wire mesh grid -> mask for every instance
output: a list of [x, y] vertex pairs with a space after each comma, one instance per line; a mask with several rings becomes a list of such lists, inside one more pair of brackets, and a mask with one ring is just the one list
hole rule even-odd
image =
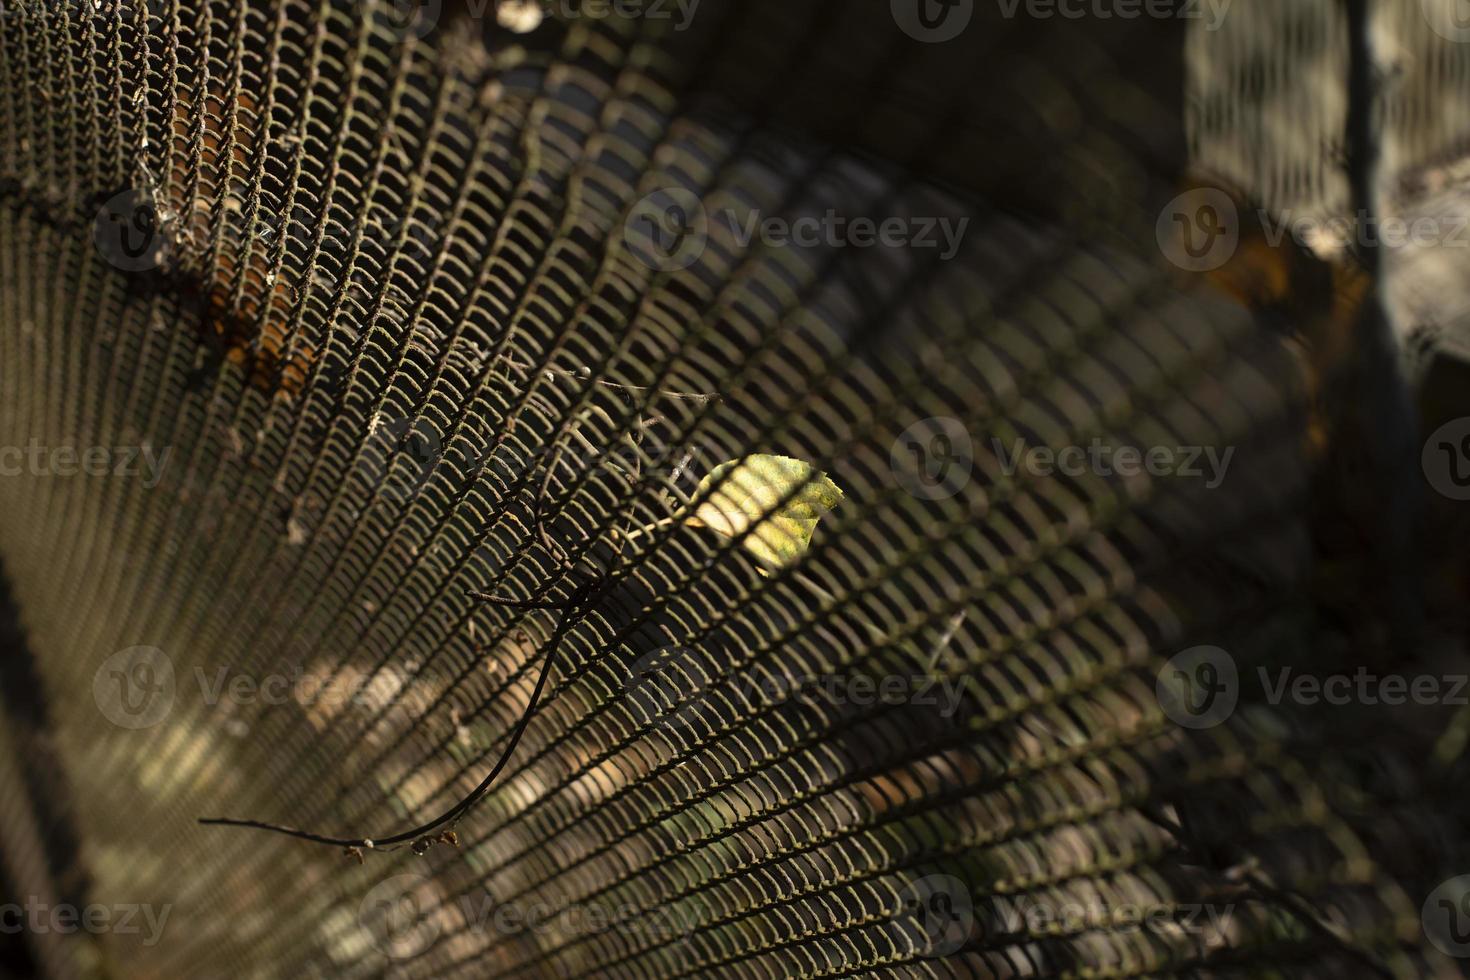
[[[1177, 24], [1033, 25], [984, 13], [958, 48], [916, 42], [884, 5], [705, 2], [692, 20], [499, 10], [285, 2], [8, 7], [0, 48], [7, 229], [0, 237], [0, 418], [6, 446], [135, 449], [131, 479], [6, 478], [0, 544], [51, 718], [27, 739], [62, 760], [38, 785], [58, 809], [47, 854], [67, 894], [167, 911], [158, 928], [69, 945], [80, 972], [127, 976], [1111, 976], [1163, 974], [1450, 975], [1453, 963], [1423, 938], [1419, 903], [1448, 866], [1457, 811], [1408, 730], [1361, 746], [1361, 731], [1249, 702], [1218, 726], [1182, 727], [1158, 697], [1160, 671], [1178, 651], [1218, 645], [1246, 672], [1316, 650], [1309, 362], [1289, 340], [1159, 258], [1154, 221], [1182, 162], [1182, 35]], [[795, 561], [762, 561], [762, 524], [689, 520], [739, 476], [716, 465], [774, 454], [810, 464], [812, 474], [763, 501], [775, 513], [826, 472], [844, 494]], [[510, 741], [561, 630], [541, 703], [499, 780], [447, 841], [349, 859], [295, 840], [195, 823], [200, 816], [248, 816], [357, 838], [408, 827], [464, 798]], [[1229, 451], [1213, 474], [1032, 473], [1017, 453], [1099, 446]], [[885, 216], [933, 229], [933, 247], [861, 248], [771, 240], [766, 219]], [[570, 613], [482, 604], [466, 588], [553, 604], [590, 580], [596, 599]], [[99, 215], [155, 214], [154, 234], [116, 237]]]

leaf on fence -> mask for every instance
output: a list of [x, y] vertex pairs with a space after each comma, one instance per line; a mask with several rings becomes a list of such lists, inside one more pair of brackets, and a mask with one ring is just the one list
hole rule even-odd
[[806, 550], [819, 519], [839, 503], [844, 494], [831, 479], [804, 461], [777, 455], [754, 455], [717, 465], [699, 484], [699, 493], [710, 495], [683, 519], [689, 524], [706, 527], [731, 537], [750, 531], [743, 541], [744, 547], [765, 563], [778, 567], [796, 560]]

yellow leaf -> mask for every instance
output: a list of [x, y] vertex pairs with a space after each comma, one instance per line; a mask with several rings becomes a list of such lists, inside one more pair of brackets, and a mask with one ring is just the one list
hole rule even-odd
[[700, 495], [719, 485], [685, 520], [690, 524], [707, 527], [732, 538], [750, 529], [743, 541], [744, 547], [766, 563], [777, 567], [796, 560], [806, 549], [819, 519], [842, 499], [843, 493], [827, 476], [801, 460], [775, 455], [755, 455], [717, 465], [699, 484]]

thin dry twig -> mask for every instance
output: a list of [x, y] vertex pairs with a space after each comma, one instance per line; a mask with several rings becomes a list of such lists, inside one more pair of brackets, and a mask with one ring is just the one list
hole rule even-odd
[[346, 853], [361, 860], [363, 850], [386, 849], [409, 842], [413, 843], [415, 852], [422, 854], [427, 848], [430, 834], [447, 824], [451, 828], [439, 837], [451, 843], [456, 841], [452, 827], [487, 794], [494, 781], [507, 764], [533, 716], [555, 660], [558, 649], [574, 618], [599, 588], [597, 582], [577, 586], [564, 602], [516, 600], [472, 591], [466, 595], [488, 602], [513, 608], [556, 610], [562, 612], [548, 642], [540, 673], [525, 710], [510, 734], [507, 744], [496, 764], [469, 794], [434, 819], [407, 830], [378, 837], [336, 837], [263, 821], [232, 818], [199, 818], [199, 824], [249, 828], [285, 835], [312, 842], [344, 848]]

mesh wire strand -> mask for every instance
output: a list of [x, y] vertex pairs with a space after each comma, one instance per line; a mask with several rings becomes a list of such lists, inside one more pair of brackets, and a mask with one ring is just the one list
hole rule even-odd
[[[685, 31], [653, 18], [564, 17], [517, 36], [446, 3], [431, 32], [404, 31], [387, 4], [282, 3], [8, 6], [0, 41], [5, 231], [0, 236], [0, 443], [168, 449], [159, 481], [23, 476], [0, 479], [0, 547], [49, 712], [43, 729], [7, 741], [45, 744], [59, 762], [32, 791], [51, 800], [50, 871], [70, 895], [170, 908], [160, 942], [115, 933], [67, 945], [80, 970], [116, 976], [815, 976], [1452, 975], [1419, 928], [1419, 902], [1453, 866], [1450, 777], [1424, 771], [1425, 733], [1389, 725], [1371, 747], [1341, 714], [1329, 724], [1252, 704], [1209, 731], [1179, 728], [1158, 707], [1156, 672], [1180, 648], [1218, 643], [1247, 671], [1317, 650], [1307, 363], [1294, 344], [1158, 259], [1153, 223], [1183, 164], [1184, 31], [1177, 22], [1034, 23], [985, 10], [955, 45], [917, 45], [879, 4], [703, 3]], [[959, 253], [746, 244], [720, 219], [686, 269], [651, 268], [626, 232], [640, 198], [674, 187], [716, 214], [966, 216]], [[460, 846], [369, 855], [363, 866], [293, 840], [195, 824], [200, 815], [252, 816], [352, 836], [408, 826], [462, 798], [500, 752], [534, 685], [557, 614], [476, 604], [465, 588], [546, 600], [568, 595], [567, 560], [619, 580], [571, 623], [540, 709], [489, 797], [457, 827]], [[714, 465], [758, 452], [808, 460], [846, 491], [797, 565], [765, 569], [739, 541], [673, 519]], [[1095, 436], [1117, 445], [1234, 447], [1225, 480], [1039, 476], [1005, 467], [1003, 447], [1088, 445]], [[927, 501], [905, 490], [892, 448], [913, 423], [951, 417], [972, 436], [973, 474], [955, 496]], [[172, 707], [151, 728], [120, 729], [94, 682], [110, 656], [132, 646], [157, 647], [173, 671]], [[751, 696], [794, 678], [931, 674], [963, 692], [950, 706]], [[98, 205], [125, 192], [152, 203], [168, 250], [157, 269], [123, 272], [93, 240]], [[913, 884], [942, 873], [962, 882], [975, 926], [936, 952]], [[361, 699], [208, 697], [232, 677], [295, 677], [367, 692]], [[1028, 908], [1165, 908], [1166, 924], [1037, 920]], [[368, 905], [383, 894], [414, 901], [410, 927], [387, 930]], [[1180, 925], [1198, 905], [1231, 909], [1218, 930]], [[545, 911], [533, 929], [496, 926], [500, 909]], [[642, 681], [654, 659], [681, 699]], [[0, 806], [12, 842], [29, 823]]]

